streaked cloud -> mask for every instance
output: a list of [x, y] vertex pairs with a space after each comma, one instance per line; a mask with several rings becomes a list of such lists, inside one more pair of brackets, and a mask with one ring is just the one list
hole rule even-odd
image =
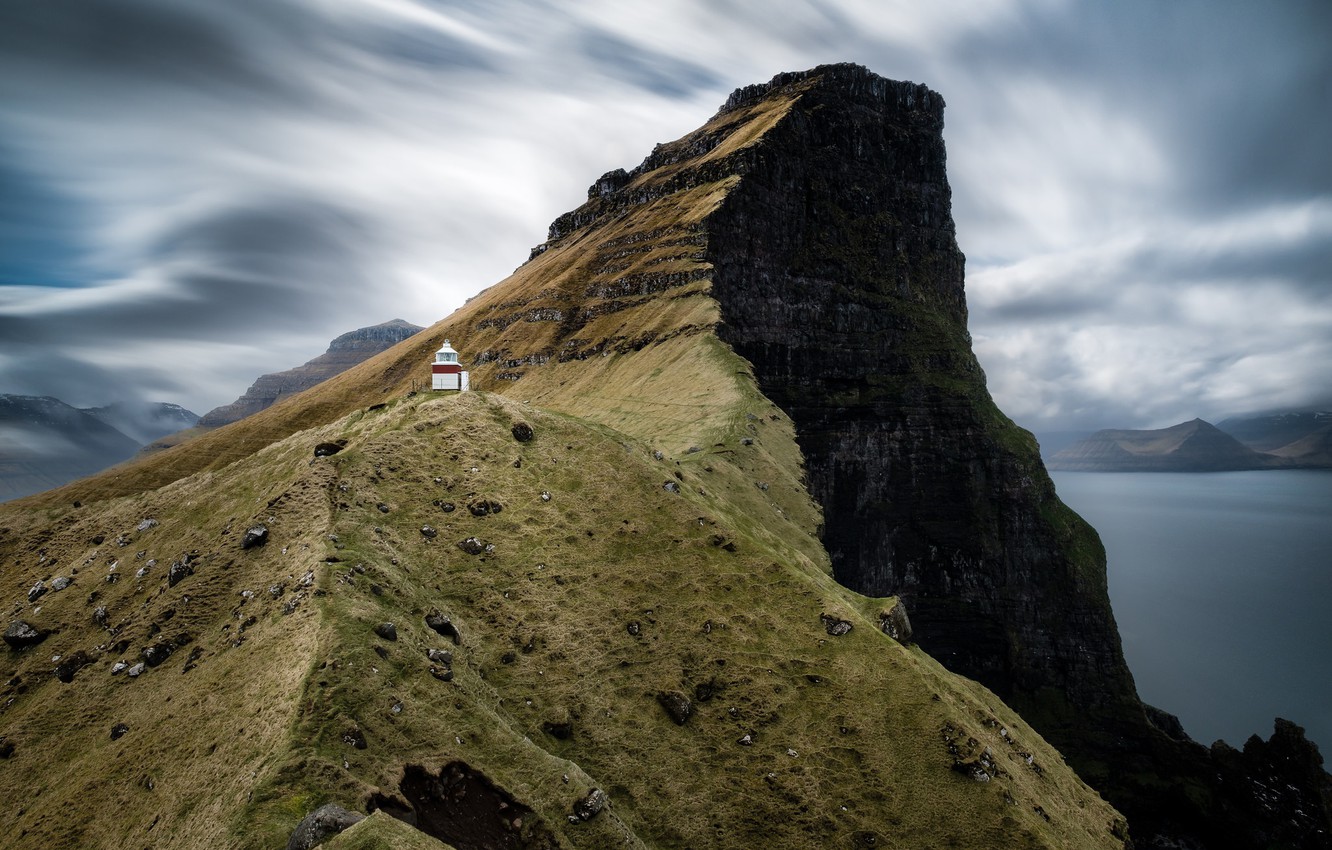
[[579, 204], [597, 174], [638, 163], [656, 143], [682, 136], [712, 114], [732, 88], [824, 62], [857, 61], [886, 76], [923, 82], [944, 95], [958, 241], [967, 255], [973, 336], [1000, 405], [1031, 428], [1150, 426], [1277, 405], [1332, 404], [1329, 262], [1332, 256], [1331, 6], [1313, 1], [1239, 8], [1199, 2], [1090, 4], [1004, 0], [948, 3], [800, 0], [775, 7], [759, 0], [622, 2], [370, 0], [70, 0], [47, 4], [23, 0], [0, 7], [0, 392], [50, 394], [82, 406], [150, 396], [203, 411], [237, 396], [255, 375], [308, 360], [340, 332], [397, 316], [428, 325], [518, 266], [555, 216]]

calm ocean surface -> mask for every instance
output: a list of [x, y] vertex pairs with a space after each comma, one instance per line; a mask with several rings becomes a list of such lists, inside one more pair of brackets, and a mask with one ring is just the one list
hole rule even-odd
[[1142, 699], [1179, 716], [1189, 736], [1206, 745], [1219, 738], [1239, 747], [1254, 732], [1269, 738], [1276, 715], [1298, 723], [1332, 763], [1332, 471], [1264, 471], [1221, 473], [1052, 473], [1059, 496], [1097, 529], [1107, 550], [1109, 589], [1125, 653]]

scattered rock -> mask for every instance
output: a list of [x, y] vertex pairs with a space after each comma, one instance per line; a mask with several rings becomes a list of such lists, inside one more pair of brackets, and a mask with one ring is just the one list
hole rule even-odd
[[438, 533], [436, 529], [427, 524], [421, 527], [420, 532], [422, 536], [428, 539], [432, 539], [436, 537]]
[[352, 727], [345, 730], [342, 734], [341, 739], [344, 743], [352, 746], [356, 749], [361, 750], [367, 749], [367, 743], [363, 733], [359, 728]]
[[429, 669], [430, 674], [435, 678], [441, 681], [446, 682], [452, 681], [454, 677], [454, 673], [451, 667], [431, 665]]
[[547, 721], [543, 722], [542, 727], [543, 732], [559, 740], [567, 740], [572, 737], [573, 727], [571, 722], [567, 720], [560, 721]]
[[598, 788], [593, 788], [587, 795], [575, 803], [573, 807], [574, 816], [580, 821], [587, 821], [605, 809], [609, 802], [606, 793]]
[[482, 517], [492, 514], [497, 514], [503, 510], [503, 505], [497, 501], [483, 497], [472, 501], [468, 505], [468, 510], [473, 516]]
[[[161, 664], [171, 655], [175, 647], [169, 642], [161, 642], [143, 648], [140, 653], [145, 663], [151, 667], [155, 667]], [[135, 675], [131, 669], [130, 675]]]
[[907, 613], [905, 604], [899, 600], [889, 611], [881, 613], [879, 617], [880, 627], [885, 634], [902, 643], [910, 642], [913, 632]]
[[129, 731], [130, 727], [122, 722], [114, 725], [110, 731], [110, 737], [112, 741], [117, 740], [125, 735]]
[[193, 574], [193, 569], [186, 560], [172, 562], [168, 572], [168, 583], [169, 587], [173, 587], [187, 577]]
[[675, 481], [668, 481], [663, 484], [663, 489], [672, 493], [679, 493], [680, 489], [678, 485]]
[[262, 546], [267, 543], [269, 533], [267, 527], [261, 524], [257, 524], [247, 529], [242, 538], [240, 547], [244, 550]]
[[531, 441], [534, 436], [534, 432], [530, 425], [524, 422], [518, 422], [512, 426], [511, 433], [515, 440], [524, 443]]
[[28, 590], [27, 597], [30, 602], [35, 602], [48, 591], [44, 581], [39, 580]]
[[747, 437], [741, 439], [741, 444], [744, 446], [752, 446], [754, 442], [753, 438]]
[[146, 666], [144, 662], [139, 662], [129, 668], [126, 675], [131, 678], [136, 678], [146, 671]]
[[139, 532], [144, 532], [153, 528], [159, 525], [159, 522], [153, 518], [145, 518], [137, 525], [135, 530]]
[[658, 450], [654, 450], [653, 455], [654, 459], [660, 461], [664, 459], [664, 455], [662, 451]]
[[551, 493], [548, 491], [541, 491], [540, 497], [543, 502], [549, 502], [552, 497]]
[[439, 506], [442, 512], [447, 513], [452, 513], [456, 508], [454, 502], [444, 501], [439, 504]]
[[385, 514], [389, 513], [391, 509], [387, 504], [381, 502], [377, 504], [377, 508], [380, 512]]
[[438, 664], [451, 665], [453, 659], [453, 655], [450, 651], [435, 649], [427, 649], [426, 654], [429, 660]]
[[680, 691], [663, 691], [658, 693], [657, 700], [674, 722], [678, 725], [684, 725], [692, 713], [692, 705], [688, 697]]
[[702, 448], [698, 446], [690, 446], [685, 452], [685, 454], [692, 454], [697, 453], [702, 451]]
[[286, 850], [311, 850], [329, 838], [342, 832], [364, 819], [364, 815], [349, 811], [334, 804], [326, 804], [303, 818], [292, 833], [286, 845]]
[[105, 536], [101, 534], [97, 534], [91, 538], [91, 543], [94, 545], [100, 545], [105, 541]]
[[952, 765], [952, 770], [979, 782], [989, 782], [992, 777], [986, 769], [986, 764], [983, 756], [969, 759], [956, 759]]
[[374, 627], [374, 633], [383, 639], [390, 641], [396, 641], [398, 636], [395, 625], [391, 622], [384, 622]]
[[845, 635], [852, 631], [852, 623], [832, 616], [825, 613], [820, 615], [820, 618], [823, 623], [826, 633], [832, 636], [840, 637]]
[[129, 665], [123, 661], [117, 661], [112, 666], [110, 670], [111, 675], [117, 675], [129, 668]]
[[93, 663], [94, 659], [83, 650], [79, 650], [63, 657], [55, 669], [55, 674], [58, 680], [64, 683], [72, 682], [76, 673], [83, 668]]
[[470, 555], [479, 555], [486, 550], [486, 544], [475, 537], [468, 537], [457, 544], [458, 548]]
[[13, 743], [2, 736], [0, 736], [0, 759], [9, 759], [13, 754], [15, 750], [15, 747]]
[[626, 629], [629, 635], [634, 636], [640, 635], [641, 631], [641, 625], [639, 621], [632, 621], [627, 624]]
[[4, 634], [4, 640], [12, 649], [19, 650], [39, 644], [48, 636], [48, 632], [36, 628], [24, 621], [18, 620], [8, 626]]
[[334, 442], [323, 442], [316, 445], [314, 449], [314, 457], [325, 457], [333, 455], [341, 451], [345, 444], [341, 444]]
[[754, 742], [752, 733], [747, 733], [737, 740], [737, 743], [743, 746], [752, 746]]
[[455, 645], [460, 645], [461, 641], [460, 633], [455, 624], [452, 623], [450, 618], [436, 610], [425, 616], [425, 625], [440, 635], [451, 639]]
[[72, 583], [72, 579], [62, 576], [58, 576], [51, 581], [51, 591], [59, 591], [65, 589]]

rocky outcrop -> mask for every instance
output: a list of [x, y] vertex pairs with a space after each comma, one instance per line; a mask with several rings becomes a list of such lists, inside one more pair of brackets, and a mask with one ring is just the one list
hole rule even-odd
[[348, 369], [414, 335], [423, 329], [398, 318], [388, 322], [348, 332], [334, 339], [325, 353], [299, 367], [282, 372], [266, 374], [258, 378], [245, 394], [232, 403], [211, 410], [198, 420], [200, 427], [215, 428], [239, 420], [265, 409], [280, 400], [308, 389]]
[[1164, 429], [1146, 430], [1102, 430], [1056, 453], [1049, 463], [1049, 468], [1064, 471], [1124, 472], [1202, 472], [1265, 469], [1289, 466], [1282, 459], [1250, 449], [1233, 437], [1200, 418]]

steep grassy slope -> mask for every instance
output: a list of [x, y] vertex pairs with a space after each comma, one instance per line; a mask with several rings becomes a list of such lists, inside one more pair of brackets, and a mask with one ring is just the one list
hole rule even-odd
[[[430, 800], [411, 799], [403, 778], [451, 770], [484, 775], [465, 813], [493, 833], [494, 847], [1118, 846], [1123, 823], [1030, 728], [990, 693], [880, 632], [880, 618], [895, 602], [860, 597], [834, 584], [802, 524], [785, 516], [776, 459], [789, 454], [790, 434], [757, 397], [739, 392], [702, 451], [658, 458], [651, 445], [603, 425], [488, 394], [402, 399], [290, 437], [218, 472], [203, 472], [156, 492], [87, 507], [6, 512], [0, 546], [12, 615], [52, 634], [35, 648], [7, 653], [0, 730], [8, 754], [0, 779], [12, 846], [279, 847], [301, 816], [326, 801], [429, 815]], [[111, 666], [170, 643], [171, 656], [133, 678]], [[28, 604], [21, 595], [32, 583], [61, 575], [75, 581]], [[607, 808], [584, 821], [571, 815], [594, 787], [607, 794]], [[664, 692], [688, 700], [693, 712], [678, 726], [659, 701]], [[270, 530], [266, 545], [242, 549], [242, 534], [257, 522]], [[60, 681], [52, 670], [82, 651], [90, 662]], [[450, 618], [457, 643], [425, 624], [434, 612]], [[347, 446], [333, 457], [313, 458], [313, 446], [338, 439]], [[374, 846], [374, 822], [359, 828], [354, 846]], [[532, 427], [531, 441], [514, 439], [518, 422]], [[470, 847], [467, 836], [442, 836], [457, 848]], [[173, 586], [167, 572], [192, 557]], [[480, 544], [475, 556], [457, 545], [472, 538]], [[393, 641], [374, 630], [394, 622]]]

